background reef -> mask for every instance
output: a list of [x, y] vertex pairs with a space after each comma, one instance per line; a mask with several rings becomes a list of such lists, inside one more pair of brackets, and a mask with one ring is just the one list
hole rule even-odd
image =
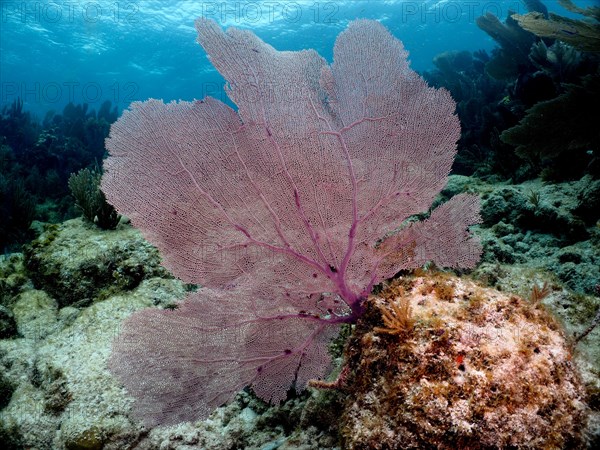
[[26, 242], [35, 236], [30, 227], [33, 220], [56, 223], [78, 215], [69, 191], [68, 182], [70, 175], [86, 167], [93, 168], [100, 165], [105, 153], [104, 145], [110, 126], [118, 117], [118, 110], [107, 101], [96, 110], [88, 110], [88, 104], [78, 105], [68, 104], [60, 115], [50, 110], [41, 122], [23, 109], [23, 101], [17, 100], [0, 111], [0, 218], [0, 249], [5, 253], [19, 248], [19, 244]]
[[[531, 25], [532, 20], [548, 14], [540, 1], [527, 2], [533, 11], [523, 16], [513, 15], [510, 11], [504, 21], [490, 13], [477, 19], [477, 25], [499, 44], [492, 52], [449, 51], [434, 58], [435, 70], [426, 73], [425, 77], [434, 85], [448, 88], [457, 102], [457, 110], [463, 126], [463, 133], [455, 166], [456, 173], [488, 178], [521, 181], [538, 177], [545, 181], [577, 180], [587, 173], [597, 178], [600, 174], [598, 148], [600, 144], [600, 134], [594, 125], [600, 118], [596, 105], [600, 97], [599, 53], [600, 49], [600, 14], [598, 8], [577, 9], [568, 1], [560, 1], [582, 16], [580, 20], [567, 19], [552, 13], [550, 22], [562, 24], [563, 32], [550, 36], [538, 25]], [[585, 34], [578, 34], [573, 30], [586, 26], [590, 31]], [[531, 24], [524, 29], [523, 23]]]

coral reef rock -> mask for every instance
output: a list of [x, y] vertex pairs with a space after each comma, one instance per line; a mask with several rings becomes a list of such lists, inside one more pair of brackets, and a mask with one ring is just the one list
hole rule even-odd
[[446, 275], [398, 279], [379, 294], [368, 299], [366, 316], [359, 322], [346, 350], [350, 372], [345, 384], [351, 391], [343, 412], [342, 435], [344, 449], [393, 449], [426, 448], [449, 449], [534, 448], [584, 448], [584, 437], [588, 414], [582, 382], [573, 362], [570, 347], [558, 322], [546, 311], [538, 299], [526, 300]]

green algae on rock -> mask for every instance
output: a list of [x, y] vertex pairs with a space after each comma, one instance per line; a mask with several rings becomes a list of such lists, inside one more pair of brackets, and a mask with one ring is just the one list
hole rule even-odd
[[36, 288], [44, 290], [55, 298], [61, 307], [74, 304], [84, 305], [94, 300], [105, 298], [120, 291], [133, 289], [139, 285], [142, 280], [157, 277], [171, 277], [161, 265], [157, 250], [141, 237], [138, 231], [128, 226], [120, 226], [114, 231], [101, 231], [79, 218], [67, 221], [57, 226], [50, 226], [38, 238], [25, 248], [25, 264]]

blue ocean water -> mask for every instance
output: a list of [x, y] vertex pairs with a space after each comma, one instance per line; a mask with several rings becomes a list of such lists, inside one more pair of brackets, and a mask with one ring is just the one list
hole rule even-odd
[[[419, 71], [430, 69], [435, 54], [450, 50], [490, 50], [497, 45], [474, 23], [477, 17], [489, 11], [503, 20], [510, 10], [522, 13], [527, 11], [524, 0], [380, 0], [324, 1], [310, 0], [282, 1], [134, 1], [97, 0], [93, 1], [1, 1], [0, 39], [0, 108], [21, 97], [25, 108], [42, 119], [48, 110], [61, 111], [68, 102], [88, 103], [93, 110], [108, 99], [122, 111], [132, 101], [150, 98], [191, 100], [209, 95], [224, 99], [223, 80], [211, 65], [195, 40], [194, 20], [201, 16], [213, 18], [224, 27], [232, 26], [251, 29], [261, 38], [279, 50], [294, 50], [313, 48], [330, 61], [335, 38], [354, 18], [378, 19], [403, 41], [410, 54], [413, 68]], [[570, 16], [556, 1], [545, 1], [550, 11]], [[581, 0], [576, 3], [582, 7], [594, 4], [594, 0]]]

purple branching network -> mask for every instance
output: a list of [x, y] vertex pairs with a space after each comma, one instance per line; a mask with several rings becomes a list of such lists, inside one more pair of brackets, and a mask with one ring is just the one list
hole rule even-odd
[[149, 424], [169, 424], [203, 418], [248, 385], [265, 401], [282, 402], [290, 386], [302, 391], [310, 379], [324, 377], [331, 366], [328, 345], [343, 323], [354, 322], [362, 313], [361, 304], [374, 286], [403, 269], [416, 268], [431, 260], [441, 267], [473, 267], [480, 257], [480, 246], [467, 229], [479, 221], [479, 198], [462, 193], [434, 210], [426, 221], [407, 223], [407, 218], [427, 210], [447, 180], [461, 129], [448, 91], [430, 87], [409, 67], [404, 46], [376, 21], [356, 20], [337, 38], [331, 66], [313, 50], [280, 53], [248, 31], [229, 28], [225, 33], [213, 20], [197, 20], [198, 40], [214, 65], [227, 81], [226, 91], [238, 111], [211, 97], [198, 101], [165, 103], [155, 100], [134, 103], [111, 128], [102, 187], [109, 201], [161, 251], [164, 266], [183, 281], [203, 285], [174, 310], [147, 309], [137, 312], [124, 322], [108, 366], [135, 399], [134, 414]]

